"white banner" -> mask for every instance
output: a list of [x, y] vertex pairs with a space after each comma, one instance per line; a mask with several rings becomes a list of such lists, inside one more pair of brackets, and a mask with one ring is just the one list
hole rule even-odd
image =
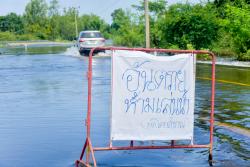
[[195, 77], [194, 69], [195, 63], [195, 55], [187, 54], [181, 54], [173, 56], [154, 56], [143, 52], [135, 51], [115, 51], [112, 57], [112, 101], [111, 124], [111, 140], [182, 140], [187, 139], [192, 140], [193, 136], [194, 120], [194, 105]]

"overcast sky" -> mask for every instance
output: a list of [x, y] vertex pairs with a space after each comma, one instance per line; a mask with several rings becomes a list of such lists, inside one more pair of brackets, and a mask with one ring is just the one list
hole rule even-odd
[[[109, 23], [111, 23], [111, 14], [116, 8], [130, 9], [132, 4], [139, 4], [139, 0], [58, 0], [61, 9], [69, 7], [80, 7], [79, 12], [80, 10], [80, 14], [88, 14], [92, 13], [97, 15], [99, 16]], [[26, 4], [31, 0], [0, 0], [0, 15], [5, 15], [11, 12], [14, 12], [18, 14], [23, 14], [25, 9]], [[169, 5], [170, 4], [178, 2], [186, 2], [186, 0], [168, 0]], [[201, 0], [189, 0], [190, 3], [198, 2]], [[50, 0], [45, 0], [49, 3]]]

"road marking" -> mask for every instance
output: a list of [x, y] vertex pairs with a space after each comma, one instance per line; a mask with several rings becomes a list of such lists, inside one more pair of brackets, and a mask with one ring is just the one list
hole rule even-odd
[[[232, 124], [230, 123], [225, 123], [224, 121], [224, 123], [216, 121], [214, 121], [214, 125], [218, 127], [224, 128], [238, 134], [243, 135], [250, 138], [250, 129], [244, 127], [240, 127]], [[210, 122], [210, 120], [206, 118], [197, 118], [197, 120], [201, 120], [203, 121]]]
[[242, 127], [240, 127], [227, 123], [215, 122], [215, 125], [226, 128], [227, 129], [231, 131], [245, 136], [250, 137], [250, 130], [246, 128]]
[[[224, 80], [220, 80], [216, 79], [217, 82], [220, 82], [225, 83], [238, 85], [242, 86], [246, 86], [250, 87], [250, 84], [248, 84], [237, 82], [230, 81]], [[205, 77], [196, 77], [199, 79], [208, 80], [213, 80], [211, 78]]]

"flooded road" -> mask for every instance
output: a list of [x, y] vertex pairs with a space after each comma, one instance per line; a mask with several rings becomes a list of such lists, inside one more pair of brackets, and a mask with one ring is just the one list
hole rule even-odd
[[[79, 158], [85, 137], [85, 131], [84, 120], [86, 116], [87, 100], [87, 84], [86, 75], [88, 58], [76, 55], [69, 51], [61, 53], [61, 50], [55, 50], [45, 54], [17, 54], [0, 55], [0, 167], [46, 167], [73, 167], [75, 160]], [[214, 166], [245, 167], [250, 165], [250, 138], [249, 134], [250, 128], [250, 67], [233, 67], [220, 65], [216, 67], [217, 82], [216, 87], [215, 117], [216, 123], [214, 145]], [[185, 167], [202, 166], [209, 166], [207, 162], [208, 154], [208, 149], [191, 149], [183, 150], [156, 150], [122, 151], [96, 152], [96, 158], [99, 166], [125, 166], [129, 167], [174, 166]], [[94, 146], [107, 146], [109, 138], [110, 85], [110, 57], [95, 57], [93, 61], [93, 113], [92, 138]], [[209, 143], [208, 123], [210, 104], [210, 64], [197, 64], [195, 123], [195, 135], [194, 143], [205, 144]]]

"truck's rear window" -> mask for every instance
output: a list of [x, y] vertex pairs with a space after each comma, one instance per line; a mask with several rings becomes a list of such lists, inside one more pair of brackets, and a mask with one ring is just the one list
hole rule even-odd
[[81, 38], [102, 38], [102, 36], [100, 32], [84, 32], [81, 34]]

